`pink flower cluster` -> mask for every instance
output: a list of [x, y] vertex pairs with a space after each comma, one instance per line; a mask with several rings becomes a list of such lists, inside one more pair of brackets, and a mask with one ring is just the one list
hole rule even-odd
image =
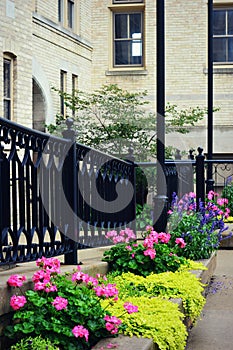
[[51, 273], [60, 273], [60, 261], [58, 259], [54, 258], [48, 258], [42, 257], [42, 258], [37, 260], [36, 263], [37, 266], [42, 268], [42, 269]]
[[77, 272], [75, 272], [72, 276], [72, 282], [83, 283], [81, 282], [92, 285], [90, 286], [95, 286], [99, 284], [98, 279], [97, 279], [82, 272], [81, 271], [80, 266], [77, 267]]
[[183, 238], [176, 238], [175, 242], [180, 248], [184, 248], [186, 245], [186, 244]]
[[[217, 214], [220, 215], [224, 216], [224, 218], [228, 218], [230, 213], [230, 209], [225, 206], [228, 204], [228, 199], [226, 198], [217, 198], [216, 203], [216, 204], [213, 202], [208, 202], [207, 205], [207, 209], [210, 209], [219, 213]], [[215, 197], [218, 197], [219, 195], [219, 194], [211, 190], [207, 195], [208, 200], [213, 201], [214, 201]]]
[[73, 335], [77, 338], [80, 337], [80, 338], [84, 337], [86, 340], [87, 341], [88, 341], [89, 333], [89, 332], [86, 328], [81, 325], [77, 325], [79, 326], [75, 326], [72, 330]]
[[106, 285], [102, 285], [94, 287], [94, 290], [97, 296], [100, 297], [108, 298], [113, 297], [115, 301], [118, 300], [118, 293], [119, 293], [118, 289], [117, 289], [115, 284], [108, 284]]
[[51, 274], [50, 270], [46, 270], [46, 266], [44, 271], [44, 269], [43, 269], [36, 272], [34, 274], [32, 278], [32, 279], [34, 283], [34, 290], [37, 291], [44, 291], [47, 293], [58, 291], [56, 286], [51, 280]]
[[112, 334], [116, 334], [118, 332], [118, 328], [119, 326], [122, 322], [121, 320], [114, 316], [105, 315], [104, 319], [106, 322], [106, 329]]
[[[34, 283], [34, 291], [53, 292], [58, 290], [55, 284], [55, 275], [60, 273], [60, 262], [56, 259], [47, 259], [43, 257], [37, 261], [37, 265], [42, 269], [34, 273], [32, 279]], [[115, 284], [103, 284], [108, 279], [104, 276], [98, 275], [94, 278], [85, 273], [81, 272], [79, 265], [77, 271], [72, 274], [72, 281], [78, 283], [85, 283], [91, 288], [92, 288], [96, 295], [101, 298], [113, 298], [114, 302], [118, 300], [118, 290]], [[114, 316], [105, 315], [104, 319], [106, 322], [105, 327], [112, 335], [117, 333], [122, 322], [121, 320]], [[60, 311], [68, 308], [69, 303], [67, 299], [61, 296], [57, 296], [50, 302], [56, 310]], [[10, 302], [10, 306], [15, 310], [22, 308], [27, 302], [26, 296], [22, 296], [12, 295]], [[89, 331], [82, 325], [76, 325], [72, 330], [73, 335], [77, 338], [84, 338], [88, 343]], [[7, 282], [9, 286], [17, 287], [21, 287], [26, 279], [26, 276], [12, 275]], [[124, 309], [130, 314], [134, 312], [138, 312], [138, 307], [128, 302], [124, 303]]]
[[131, 229], [127, 228], [125, 229], [120, 231], [119, 234], [115, 230], [109, 231], [106, 234], [106, 238], [107, 238], [113, 241], [114, 244], [121, 243], [127, 243], [131, 241], [136, 239], [136, 235], [135, 234]]
[[61, 310], [67, 308], [68, 302], [68, 300], [64, 298], [57, 296], [52, 303], [52, 304], [57, 310]]
[[156, 251], [154, 247], [154, 244], [163, 243], [168, 243], [171, 237], [172, 236], [168, 233], [162, 232], [158, 233], [155, 231], [154, 231], [153, 227], [149, 226], [147, 227], [147, 231], [149, 231], [149, 235], [144, 239], [143, 246], [147, 249], [142, 253], [146, 256], [148, 256], [152, 259], [154, 259], [156, 255]]
[[12, 310], [17, 310], [21, 308], [25, 305], [27, 301], [25, 296], [19, 296], [13, 295], [10, 300], [10, 306], [14, 309]]
[[16, 274], [15, 275], [11, 275], [8, 280], [7, 282], [9, 286], [17, 287], [21, 287], [22, 286], [24, 281], [26, 281], [26, 276], [23, 275], [23, 276]]
[[128, 313], [129, 314], [138, 312], [138, 306], [136, 306], [129, 302], [125, 302], [123, 306]]

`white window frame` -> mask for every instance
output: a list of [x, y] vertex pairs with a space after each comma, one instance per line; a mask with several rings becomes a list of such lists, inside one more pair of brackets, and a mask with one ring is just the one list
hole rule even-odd
[[77, 0], [58, 0], [58, 22], [65, 28], [77, 33], [78, 25], [78, 7]]
[[[124, 68], [124, 67], [129, 69], [134, 68], [140, 68], [144, 67], [144, 14], [144, 10], [135, 8], [130, 6], [130, 7], [126, 8], [126, 10], [123, 6], [122, 8], [118, 8], [114, 11], [113, 12], [112, 16], [113, 20], [113, 27], [112, 44], [113, 48], [112, 63], [113, 68]], [[115, 38], [115, 17], [119, 14], [124, 14], [128, 16], [127, 23], [128, 29], [128, 33], [130, 30], [129, 25], [129, 21], [130, 15], [136, 14], [140, 14], [141, 16], [141, 37], [137, 39], [136, 37], [134, 38], [130, 38], [129, 36], [125, 38], [120, 38], [122, 39]], [[127, 41], [129, 45], [130, 41], [135, 47], [135, 49], [140, 50], [141, 54], [141, 61], [140, 63], [136, 63], [120, 64], [116, 64], [116, 54], [115, 49], [116, 43], [122, 41]], [[139, 33], [135, 33], [135, 35], [139, 35]], [[133, 46], [132, 49], [133, 51]]]
[[[12, 59], [14, 58], [9, 55], [4, 55], [3, 60], [3, 83], [4, 87], [3, 94], [4, 117], [7, 119], [12, 120], [13, 118], [13, 83], [14, 85], [13, 76], [14, 78], [13, 73], [14, 65], [13, 67], [14, 60]], [[9, 69], [10, 70], [9, 75], [10, 76], [6, 77], [6, 73], [5, 64], [7, 61]], [[5, 108], [6, 102], [9, 106], [7, 109], [8, 110], [8, 114], [6, 115], [6, 106]]]
[[[233, 34], [228, 34], [227, 29], [228, 31], [228, 11], [233, 11], [233, 6], [231, 7], [218, 7], [214, 8], [213, 12], [224, 11], [225, 11], [226, 21], [225, 34], [215, 34], [213, 31], [213, 46], [214, 44], [215, 39], [222, 39], [226, 41], [226, 49], [225, 56], [226, 54], [226, 59], [221, 61], [214, 61], [215, 64], [232, 64], [233, 62], [233, 57], [232, 58], [232, 60], [230, 60], [228, 59], [229, 55], [228, 44], [228, 40], [231, 39], [233, 40]], [[232, 54], [232, 55], [233, 56], [233, 53]]]
[[[67, 72], [63, 70], [60, 70], [60, 91], [64, 93], [67, 92]], [[66, 106], [64, 102], [64, 97], [62, 96], [60, 96], [60, 114], [64, 116], [65, 118], [66, 114]]]

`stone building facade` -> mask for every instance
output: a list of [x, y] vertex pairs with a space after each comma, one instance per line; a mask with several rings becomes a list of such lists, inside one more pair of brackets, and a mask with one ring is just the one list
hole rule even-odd
[[[70, 93], [75, 88], [91, 91], [99, 88], [104, 84], [114, 83], [125, 89], [132, 91], [147, 91], [151, 110], [155, 112], [156, 106], [156, 0], [2, 0], [0, 4], [0, 81], [0, 114], [22, 124], [43, 130], [45, 123], [53, 122], [57, 112], [64, 112], [61, 99], [52, 87], [60, 88]], [[166, 101], [175, 104], [180, 108], [199, 107], [207, 107], [207, 78], [208, 66], [207, 43], [207, 10], [208, 0], [187, 1], [165, 0], [166, 42]], [[220, 109], [214, 115], [214, 152], [231, 152], [233, 124], [232, 110], [233, 60], [227, 59], [214, 63], [214, 106]], [[206, 150], [207, 146], [207, 117], [199, 125], [190, 129], [191, 133], [185, 136], [174, 133], [167, 135], [165, 142], [181, 149], [195, 148], [200, 145]], [[214, 0], [214, 10], [226, 15], [228, 28], [230, 28], [233, 1]], [[231, 40], [231, 32], [221, 34], [217, 39]]]
[[[91, 22], [91, 0], [79, 1], [57, 1], [51, 0], [47, 1], [41, 0], [30, 1], [18, 0], [5, 0], [0, 2], [0, 17], [1, 21], [0, 38], [0, 74], [1, 78], [0, 93], [0, 115], [27, 126], [43, 130], [45, 123], [53, 122], [56, 114], [60, 111], [60, 99], [56, 91], [52, 91], [53, 87], [69, 92], [74, 88], [91, 89], [91, 75], [92, 57], [91, 30], [87, 32], [87, 24]], [[86, 18], [82, 23], [79, 18]]]

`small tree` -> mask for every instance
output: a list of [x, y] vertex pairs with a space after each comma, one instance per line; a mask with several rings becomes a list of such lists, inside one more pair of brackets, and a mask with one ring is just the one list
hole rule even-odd
[[[65, 104], [72, 113], [77, 131], [77, 141], [84, 144], [125, 159], [128, 149], [132, 145], [137, 162], [155, 158], [156, 154], [156, 114], [148, 108], [149, 102], [145, 99], [147, 95], [146, 91], [133, 93], [122, 89], [114, 84], [112, 85], [103, 85], [100, 89], [90, 93], [86, 93], [82, 91], [76, 91], [75, 94], [69, 94], [54, 88], [64, 100]], [[202, 109], [198, 107], [188, 109], [178, 110], [177, 106], [168, 104], [165, 111], [166, 133], [173, 132], [185, 133], [189, 132], [188, 126], [192, 126], [199, 121], [203, 119], [207, 112], [206, 108]], [[68, 116], [57, 115], [56, 124], [47, 126], [49, 132], [60, 131], [64, 126], [64, 121]]]

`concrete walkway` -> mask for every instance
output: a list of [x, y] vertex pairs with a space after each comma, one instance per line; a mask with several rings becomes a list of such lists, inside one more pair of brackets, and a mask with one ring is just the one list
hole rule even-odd
[[217, 256], [217, 265], [211, 282], [207, 291], [207, 297], [206, 304], [203, 310], [201, 318], [195, 327], [190, 330], [186, 350], [233, 350], [233, 250], [219, 250]]

